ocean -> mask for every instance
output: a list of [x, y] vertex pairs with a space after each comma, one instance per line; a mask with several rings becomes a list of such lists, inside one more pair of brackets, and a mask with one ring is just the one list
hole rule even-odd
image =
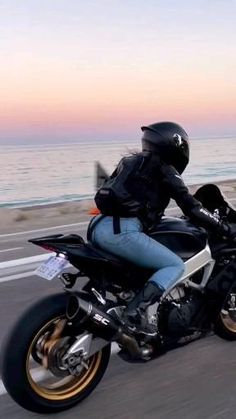
[[[110, 174], [119, 160], [119, 159], [130, 152], [141, 149], [139, 141], [127, 142], [104, 142], [100, 142], [52, 145], [48, 144], [36, 145], [28, 145], [0, 146], [1, 154], [0, 183], [0, 207], [22, 207], [84, 199], [92, 197], [95, 191], [95, 162], [99, 161]], [[191, 156], [190, 163], [183, 176], [187, 185], [232, 179], [236, 179], [236, 137], [233, 138], [195, 139], [191, 141]]]

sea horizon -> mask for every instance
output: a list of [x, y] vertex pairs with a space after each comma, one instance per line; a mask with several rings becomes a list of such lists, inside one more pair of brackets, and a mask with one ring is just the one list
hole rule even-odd
[[[36, 140], [36, 141], [20, 139], [12, 140], [4, 140], [6, 141], [0, 139], [0, 147], [8, 148], [27, 147], [25, 148], [38, 147], [50, 147], [77, 145], [102, 144], [119, 143], [117, 144], [134, 143], [140, 142], [140, 138], [124, 139], [119, 139], [119, 140], [110, 138], [112, 139], [89, 139], [85, 140], [81, 139], [65, 139], [57, 140], [50, 142], [52, 140]], [[190, 141], [218, 140], [229, 139], [236, 139], [236, 133], [231, 135], [225, 134], [227, 135], [216, 135], [194, 136], [190, 137]]]

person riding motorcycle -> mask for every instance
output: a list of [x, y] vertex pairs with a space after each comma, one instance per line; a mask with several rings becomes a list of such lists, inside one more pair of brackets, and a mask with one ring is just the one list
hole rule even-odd
[[125, 310], [123, 317], [124, 322], [131, 331], [136, 331], [149, 335], [157, 334], [148, 322], [147, 315], [147, 308], [160, 300], [163, 294], [167, 290], [183, 275], [185, 268], [183, 260], [163, 245], [151, 238], [148, 234], [159, 222], [171, 198], [174, 199], [185, 215], [193, 222], [224, 237], [230, 237], [232, 233], [230, 226], [220, 220], [209, 211], [197, 200], [191, 195], [181, 176], [189, 162], [189, 141], [187, 133], [180, 125], [172, 122], [159, 122], [141, 128], [143, 132], [142, 141], [142, 151], [122, 159], [111, 176], [98, 191], [95, 197], [95, 201], [102, 214], [94, 218], [90, 225], [90, 235], [92, 243], [97, 246], [141, 267], [148, 268], [153, 272], [143, 289], [137, 293]]

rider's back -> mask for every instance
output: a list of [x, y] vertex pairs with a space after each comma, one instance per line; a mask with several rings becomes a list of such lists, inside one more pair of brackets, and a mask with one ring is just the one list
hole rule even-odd
[[95, 197], [96, 204], [102, 214], [113, 216], [115, 215], [123, 217], [140, 217], [143, 219], [152, 219], [155, 213], [155, 218], [159, 217], [170, 201], [170, 196], [163, 183], [162, 163], [158, 155], [153, 156], [149, 153], [143, 152], [122, 158], [114, 172], [98, 191]]

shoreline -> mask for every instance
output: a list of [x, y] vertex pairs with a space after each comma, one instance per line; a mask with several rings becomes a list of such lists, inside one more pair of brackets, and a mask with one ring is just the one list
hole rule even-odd
[[[95, 195], [95, 191], [93, 194], [85, 195], [80, 198], [73, 198], [70, 200], [60, 200], [53, 202], [45, 202], [33, 204], [28, 204], [18, 206], [15, 204], [11, 204], [3, 206], [4, 205], [0, 205], [0, 212], [2, 210], [1, 209], [6, 210], [14, 210], [27, 211], [42, 208], [46, 208], [59, 206], [67, 204], [79, 203], [79, 202], [83, 203], [84, 202], [93, 201], [93, 196]], [[194, 190], [194, 188], [197, 188], [205, 184], [208, 184], [215, 183], [218, 185], [222, 185], [226, 184], [229, 185], [232, 183], [236, 183], [236, 178], [232, 179], [221, 180], [217, 182], [211, 182], [211, 181], [204, 183], [191, 184], [187, 184], [187, 185], [190, 190]]]
[[[82, 222], [83, 221], [87, 221], [93, 216], [89, 214], [89, 210], [95, 207], [93, 199], [84, 199], [84, 200], [61, 202], [63, 203], [55, 203], [18, 208], [12, 208], [0, 207], [0, 235], [3, 234], [26, 231], [30, 230], [50, 227]], [[216, 183], [229, 200], [231, 199], [235, 199], [236, 195], [236, 178], [217, 182]], [[205, 184], [205, 183], [194, 185], [190, 185], [188, 186], [191, 193], [193, 193], [201, 186]]]
[[[92, 193], [94, 194], [81, 196], [80, 198], [73, 198], [70, 200], [60, 200], [53, 202], [45, 202], [33, 204], [27, 204], [18, 206], [15, 204], [4, 205], [0, 205], [0, 211], [3, 210], [11, 210], [30, 211], [35, 209], [46, 208], [50, 208], [64, 205], [68, 204], [93, 202], [93, 196], [94, 196], [96, 192]], [[222, 180], [215, 182], [211, 181], [202, 183], [192, 184], [185, 184], [188, 186], [189, 190], [194, 190], [199, 187], [205, 184], [209, 184], [214, 183], [220, 186], [221, 185], [228, 185], [232, 184], [236, 184], [236, 178], [231, 179], [230, 177], [230, 179]]]

